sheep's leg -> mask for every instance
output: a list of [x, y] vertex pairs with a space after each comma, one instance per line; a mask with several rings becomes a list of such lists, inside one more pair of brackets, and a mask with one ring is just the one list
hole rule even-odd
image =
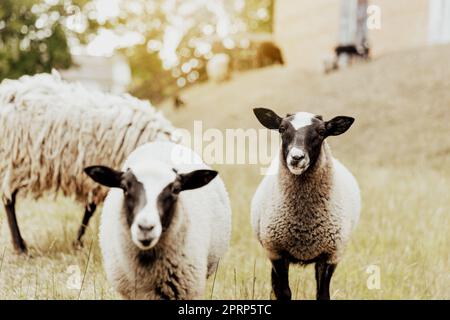
[[80, 226], [78, 232], [77, 239], [75, 243], [76, 246], [78, 246], [82, 247], [83, 243], [82, 242], [82, 238], [85, 233], [85, 232], [90, 220], [94, 213], [96, 209], [96, 204], [94, 203], [90, 203], [86, 205], [84, 214], [81, 225]]
[[12, 194], [11, 199], [3, 199], [5, 209], [12, 238], [14, 249], [19, 253], [26, 253], [27, 249], [26, 244], [21, 235], [18, 225], [15, 209], [15, 205], [16, 197], [18, 190], [15, 190]]
[[330, 295], [329, 291], [331, 278], [333, 274], [337, 264], [329, 264], [323, 261], [315, 263], [315, 272], [317, 288], [317, 292], [316, 296], [317, 300], [330, 300]]
[[275, 296], [277, 300], [291, 300], [291, 291], [289, 285], [289, 281], [288, 277], [289, 271], [289, 260], [282, 258], [275, 260], [271, 260], [272, 266], [271, 278], [272, 282], [272, 289]]

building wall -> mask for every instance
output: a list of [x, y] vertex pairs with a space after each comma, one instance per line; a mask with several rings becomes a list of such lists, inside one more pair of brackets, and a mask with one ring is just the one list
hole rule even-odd
[[[323, 70], [323, 60], [331, 55], [338, 42], [341, 0], [275, 0], [275, 39], [282, 48], [288, 64], [311, 70]], [[369, 30], [369, 39], [373, 56], [378, 56], [391, 52], [426, 45], [428, 41], [428, 0], [370, 0], [368, 5], [378, 5], [381, 9], [381, 30]]]
[[428, 39], [430, 44], [446, 43], [450, 42], [450, 1], [446, 0], [430, 0], [429, 17]]
[[131, 73], [129, 65], [125, 58], [117, 54], [111, 57], [103, 57], [83, 55], [73, 55], [74, 66], [67, 70], [59, 70], [64, 80], [80, 82], [84, 85], [89, 88], [116, 93], [122, 93], [126, 91], [128, 86], [131, 82]]

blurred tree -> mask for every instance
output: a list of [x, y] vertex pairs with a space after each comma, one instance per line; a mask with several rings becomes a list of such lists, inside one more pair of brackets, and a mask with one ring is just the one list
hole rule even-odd
[[129, 61], [133, 76], [133, 81], [132, 94], [137, 97], [148, 99], [153, 103], [158, 103], [168, 96], [172, 95], [175, 87], [175, 81], [171, 74], [170, 70], [167, 70], [162, 67], [162, 61], [156, 52], [149, 53], [145, 44], [141, 44], [124, 50], [126, 56], [130, 57]]
[[[64, 69], [70, 67], [72, 61], [68, 41], [70, 37], [80, 43], [87, 42], [89, 34], [95, 31], [99, 26], [96, 20], [88, 17], [88, 12], [93, 10], [89, 0], [47, 0], [43, 1], [33, 0], [1, 0], [0, 11], [0, 81], [5, 78], [17, 78], [25, 74], [34, 74], [40, 72], [49, 72], [53, 68]], [[84, 7], [88, 10], [83, 11]]]
[[157, 103], [165, 97], [175, 95], [180, 89], [198, 81], [206, 79], [205, 70], [205, 65], [214, 53], [235, 50], [237, 43], [232, 39], [234, 35], [243, 33], [272, 32], [274, 0], [220, 0], [208, 1], [176, 0], [172, 1], [162, 0], [128, 0], [121, 3], [120, 15], [116, 20], [116, 32], [138, 31], [143, 37], [143, 44], [123, 50], [129, 60], [133, 77], [131, 93], [141, 98], [149, 98], [152, 102]]
[[118, 15], [100, 19], [94, 0], [1, 0], [0, 11], [0, 80], [4, 78], [17, 78], [24, 74], [33, 74], [39, 72], [49, 72], [52, 68], [67, 69], [72, 63], [70, 49], [92, 41], [94, 33], [101, 28], [113, 30], [118, 35], [126, 35], [132, 31], [142, 36], [142, 42], [134, 47], [120, 49], [129, 59], [133, 77], [132, 93], [142, 98], [149, 98], [155, 102], [174, 94], [181, 88], [206, 78], [205, 73], [205, 65], [214, 53], [233, 50], [238, 45], [232, 38], [236, 34], [272, 31], [273, 0], [214, 0], [209, 1], [185, 0], [123, 0], [119, 2]]
[[247, 26], [249, 32], [264, 32], [273, 33], [273, 25], [275, 0], [246, 0], [245, 5], [240, 16]]

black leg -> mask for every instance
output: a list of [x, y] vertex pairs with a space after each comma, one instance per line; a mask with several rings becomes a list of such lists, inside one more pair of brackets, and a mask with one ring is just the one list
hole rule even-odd
[[277, 300], [291, 300], [291, 291], [289, 287], [289, 281], [288, 277], [289, 273], [289, 260], [282, 258], [277, 260], [271, 260], [272, 266], [271, 278], [272, 282], [272, 289], [275, 296]]
[[85, 232], [90, 220], [96, 209], [96, 204], [94, 203], [88, 203], [90, 204], [86, 205], [84, 214], [81, 225], [78, 231], [77, 239], [75, 243], [78, 246], [82, 246], [82, 238]]
[[337, 264], [329, 264], [323, 261], [315, 263], [315, 271], [317, 288], [317, 292], [316, 296], [317, 300], [330, 300], [330, 295], [329, 291], [331, 278], [333, 274]]
[[4, 199], [4, 205], [11, 233], [14, 249], [19, 253], [27, 253], [27, 248], [25, 242], [22, 237], [18, 226], [15, 209], [15, 205], [16, 197], [18, 190], [15, 190], [12, 194], [10, 199]]

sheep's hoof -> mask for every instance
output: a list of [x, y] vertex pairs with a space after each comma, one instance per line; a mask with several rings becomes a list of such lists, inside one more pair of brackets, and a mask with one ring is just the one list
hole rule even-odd
[[82, 241], [80, 240], [75, 240], [72, 244], [72, 247], [73, 245], [74, 249], [79, 250], [83, 249], [84, 246]]
[[274, 290], [271, 291], [270, 300], [274, 300], [289, 301], [292, 299], [290, 290], [287, 290], [281, 293], [279, 297], [278, 298], [274, 291]]
[[33, 259], [34, 257], [34, 255], [28, 251], [29, 250], [25, 247], [20, 249], [16, 248], [15, 249], [14, 251], [16, 255], [19, 259]]
[[19, 255], [28, 255], [28, 250], [25, 241], [21, 240], [20, 243], [14, 245], [15, 252]]

